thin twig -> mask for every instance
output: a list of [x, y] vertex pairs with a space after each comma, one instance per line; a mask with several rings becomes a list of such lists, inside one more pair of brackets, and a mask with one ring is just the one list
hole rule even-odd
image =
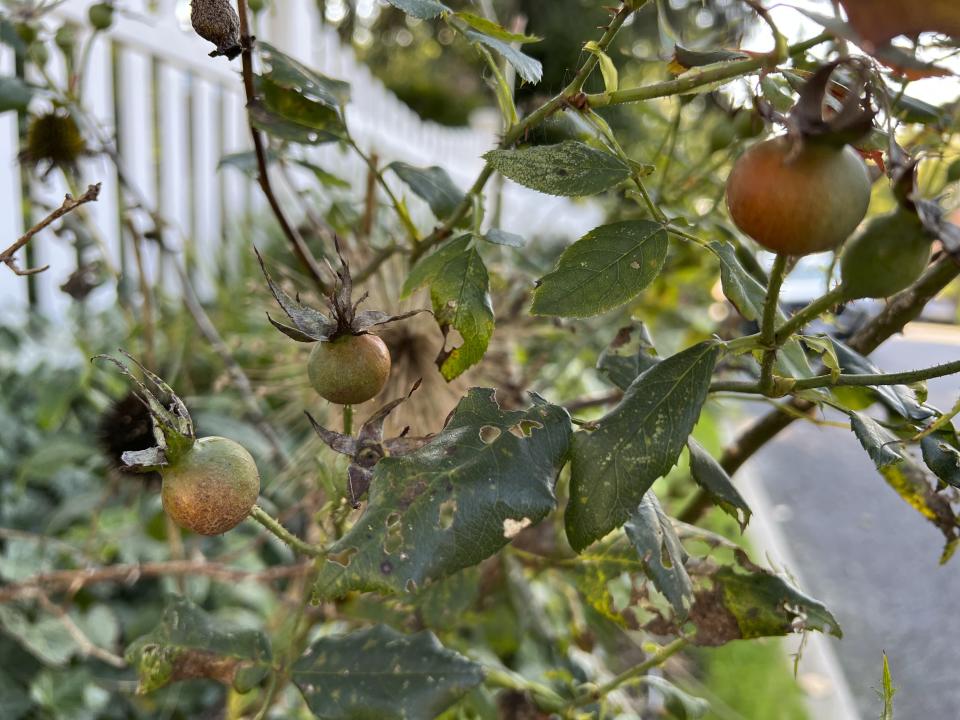
[[110, 582], [118, 582], [131, 585], [146, 577], [200, 575], [224, 582], [237, 582], [250, 579], [262, 582], [267, 582], [299, 576], [308, 573], [312, 566], [311, 562], [273, 567], [258, 571], [243, 570], [222, 564], [190, 560], [111, 565], [103, 567], [92, 567], [76, 570], [62, 570], [39, 574], [27, 580], [0, 588], [0, 603], [37, 597], [41, 594], [66, 591], [74, 592], [89, 585]]
[[22, 248], [37, 234], [54, 222], [84, 204], [98, 200], [101, 187], [100, 183], [89, 186], [86, 192], [78, 198], [74, 198], [71, 194], [66, 194], [62, 205], [30, 229], [8, 248], [0, 253], [0, 261], [8, 266], [16, 275], [21, 276], [35, 275], [49, 269], [49, 265], [34, 268], [20, 269], [17, 264], [14, 255]]

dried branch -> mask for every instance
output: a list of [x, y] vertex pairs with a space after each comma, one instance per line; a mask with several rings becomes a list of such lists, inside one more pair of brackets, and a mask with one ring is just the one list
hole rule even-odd
[[8, 248], [0, 253], [0, 262], [5, 263], [17, 276], [27, 276], [37, 274], [49, 269], [49, 265], [34, 268], [20, 269], [16, 262], [14, 255], [21, 249], [36, 235], [58, 219], [87, 203], [98, 200], [101, 184], [89, 185], [86, 192], [78, 198], [74, 198], [70, 193], [66, 194], [62, 205], [30, 229]]
[[18, 600], [36, 598], [49, 593], [67, 591], [74, 592], [89, 585], [107, 582], [118, 582], [131, 585], [146, 577], [200, 575], [223, 582], [237, 582], [250, 579], [260, 582], [267, 582], [301, 576], [309, 572], [312, 566], [311, 562], [273, 567], [260, 571], [241, 570], [224, 564], [193, 561], [168, 561], [137, 564], [122, 564], [73, 570], [63, 570], [39, 574], [27, 580], [0, 588], [0, 604]]

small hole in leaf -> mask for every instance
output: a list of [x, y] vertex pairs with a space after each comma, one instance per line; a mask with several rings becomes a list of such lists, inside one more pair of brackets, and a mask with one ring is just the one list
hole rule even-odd
[[401, 517], [399, 513], [394, 512], [390, 513], [386, 519], [385, 524], [388, 528], [393, 526], [400, 522]]
[[481, 441], [485, 444], [491, 444], [499, 438], [501, 434], [501, 429], [490, 425], [485, 425], [481, 427], [479, 432]]
[[670, 569], [674, 566], [666, 543], [662, 543], [660, 550], [660, 562], [663, 568]]
[[441, 503], [439, 509], [439, 524], [440, 528], [445, 530], [450, 528], [453, 523], [457, 509], [457, 500], [450, 498]]
[[505, 518], [503, 521], [503, 534], [506, 539], [512, 539], [518, 535], [522, 530], [530, 526], [532, 523], [531, 518], [525, 517], [520, 520], [516, 520], [511, 518]]
[[357, 554], [358, 550], [356, 547], [350, 547], [338, 553], [334, 554], [330, 554], [327, 556], [329, 560], [348, 568], [352, 560], [353, 556]]
[[531, 420], [523, 420], [510, 428], [509, 432], [519, 438], [526, 438], [531, 436], [534, 429], [542, 429], [544, 424]]
[[406, 592], [413, 594], [417, 592], [417, 583], [411, 578], [406, 582], [405, 587]]

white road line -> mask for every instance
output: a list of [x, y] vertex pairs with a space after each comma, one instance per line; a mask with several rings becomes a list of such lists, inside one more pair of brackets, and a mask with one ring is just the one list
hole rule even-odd
[[[831, 644], [837, 640], [817, 632], [809, 632], [803, 649], [798, 681], [804, 690], [811, 719], [816, 720], [862, 720], [844, 673]], [[753, 512], [746, 534], [752, 543], [776, 570], [785, 570], [802, 590], [806, 588], [797, 563], [790, 550], [789, 543], [774, 519], [774, 510], [765, 489], [755, 475], [745, 468], [737, 474], [737, 485]], [[800, 641], [798, 637], [788, 641], [795, 653]]]

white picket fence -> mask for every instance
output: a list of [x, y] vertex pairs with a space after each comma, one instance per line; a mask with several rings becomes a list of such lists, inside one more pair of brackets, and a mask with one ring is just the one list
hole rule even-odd
[[[126, 0], [111, 32], [94, 41], [83, 91], [84, 103], [95, 115], [109, 137], [115, 130], [124, 173], [171, 224], [165, 236], [170, 245], [194, 253], [200, 289], [213, 287], [217, 256], [222, 256], [225, 243], [234, 253], [249, 250], [229, 245], [249, 235], [235, 232], [252, 214], [265, 212], [265, 204], [251, 182], [234, 170], [215, 172], [222, 155], [249, 149], [238, 62], [207, 58], [210, 46], [189, 31], [187, 0]], [[466, 188], [483, 166], [480, 156], [496, 143], [496, 125], [450, 128], [423, 121], [387, 90], [339, 39], [334, 29], [322, 25], [314, 0], [282, 0], [263, 16], [257, 34], [323, 73], [350, 82], [353, 92], [346, 119], [357, 143], [386, 162], [400, 160], [419, 166], [443, 166], [459, 186]], [[501, 198], [501, 228], [531, 238], [573, 238], [602, 222], [603, 212], [595, 204], [548, 197], [507, 182]], [[88, 207], [111, 261], [126, 277], [136, 277], [133, 251], [121, 226], [117, 172], [104, 156], [83, 161], [84, 181], [104, 183], [100, 201]], [[48, 231], [33, 240], [34, 265], [49, 264], [51, 269], [35, 277], [38, 310], [51, 317], [63, 316], [71, 301], [59, 288], [78, 264], [71, 244]], [[0, 246], [6, 246], [23, 231], [16, 116], [10, 112], [0, 115]], [[311, 160], [348, 181], [360, 193], [367, 180], [362, 160], [331, 145], [318, 147]], [[23, 319], [28, 304], [26, 280], [0, 267], [0, 321]], [[157, 249], [146, 243], [145, 263], [151, 284], [176, 290], [178, 286], [172, 269], [159, 260]], [[33, 200], [56, 207], [67, 190], [55, 172], [50, 182], [29, 189]], [[54, 10], [53, 21], [72, 20], [85, 27], [87, 8], [95, 0], [66, 0]], [[408, 198], [416, 222], [427, 230], [433, 221], [427, 208], [397, 182], [396, 190]], [[111, 286], [96, 290], [88, 301], [95, 307], [107, 307], [116, 300]], [[0, 49], [0, 75], [13, 75], [14, 59], [10, 49]], [[66, 73], [59, 53], [52, 53], [47, 70], [56, 79]], [[141, 230], [151, 229], [148, 217], [136, 218]], [[35, 220], [46, 214], [37, 206]]]

